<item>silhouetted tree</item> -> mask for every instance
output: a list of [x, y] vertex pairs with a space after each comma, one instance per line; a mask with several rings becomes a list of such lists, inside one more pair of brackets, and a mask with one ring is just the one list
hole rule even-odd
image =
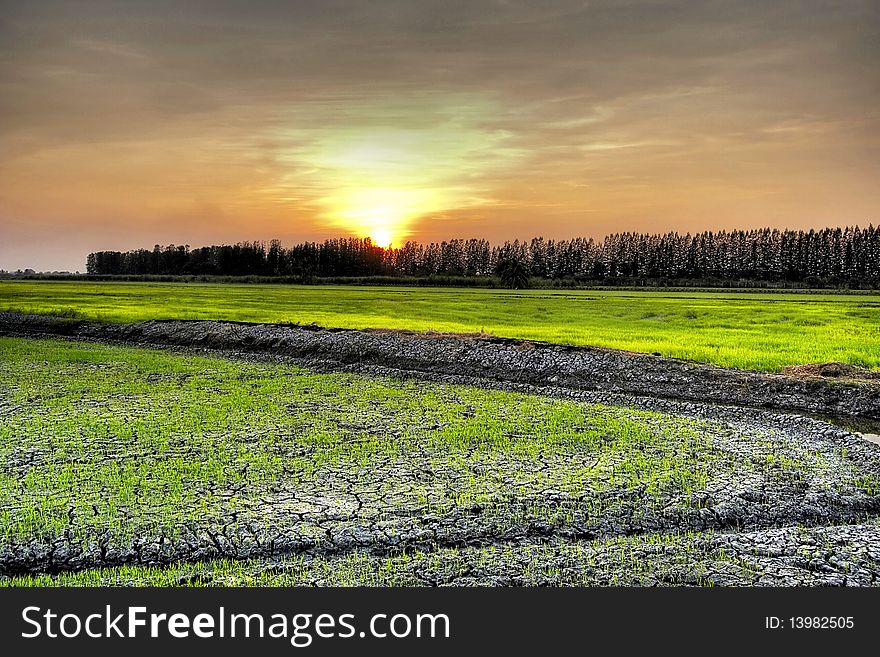
[[[606, 236], [600, 243], [586, 238], [555, 241], [538, 237], [526, 243], [516, 240], [493, 246], [485, 240], [451, 240], [424, 245], [409, 241], [401, 248], [382, 249], [368, 239], [352, 238], [297, 244], [286, 250], [277, 239], [270, 242], [268, 249], [262, 241], [196, 248], [171, 245], [123, 252], [102, 250], [87, 255], [88, 274], [119, 275], [159, 275], [292, 276], [306, 283], [321, 277], [356, 276], [489, 276], [508, 268], [512, 260], [529, 275], [542, 278], [639, 284], [667, 284], [672, 281], [687, 281], [698, 284], [734, 284], [753, 281], [784, 282], [868, 288], [880, 286], [880, 229], [871, 225], [866, 228], [853, 227], [803, 231], [768, 229], [710, 232], [693, 235], [619, 233]], [[524, 285], [520, 275], [517, 285]]]
[[526, 289], [529, 285], [529, 271], [528, 267], [524, 261], [514, 255], [509, 255], [502, 258], [498, 263], [496, 267], [496, 271], [501, 280], [502, 285], [511, 289]]

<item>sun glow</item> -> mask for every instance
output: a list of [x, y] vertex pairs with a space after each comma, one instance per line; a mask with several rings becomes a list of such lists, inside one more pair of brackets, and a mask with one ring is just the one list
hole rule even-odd
[[389, 248], [393, 242], [393, 234], [388, 230], [382, 229], [378, 229], [369, 236], [374, 244], [383, 248]]
[[509, 146], [510, 134], [484, 126], [485, 117], [497, 114], [495, 104], [479, 96], [427, 96], [389, 101], [358, 103], [329, 101], [320, 105], [320, 112], [291, 115], [294, 126], [272, 136], [273, 141], [283, 145], [278, 159], [288, 171], [268, 191], [278, 198], [312, 208], [317, 218], [338, 231], [370, 238], [378, 245], [401, 244], [417, 232], [420, 223], [448, 212], [486, 204], [484, 177], [519, 158], [519, 152]]
[[440, 195], [432, 190], [420, 189], [378, 188], [357, 188], [322, 200], [325, 204], [336, 209], [325, 215], [332, 221], [358, 235], [371, 238], [373, 242], [384, 248], [393, 243], [400, 244], [408, 236], [410, 225], [418, 218], [437, 211], [442, 205]]

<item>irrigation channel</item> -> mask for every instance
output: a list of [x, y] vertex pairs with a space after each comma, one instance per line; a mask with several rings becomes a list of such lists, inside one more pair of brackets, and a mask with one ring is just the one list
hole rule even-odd
[[[0, 574], [10, 577], [46, 574], [54, 576], [122, 566], [163, 566], [176, 569], [181, 583], [259, 583], [469, 585], [575, 584], [880, 585], [880, 445], [875, 434], [880, 418], [880, 382], [836, 380], [739, 371], [643, 354], [468, 335], [419, 334], [402, 331], [362, 331], [205, 321], [152, 321], [134, 324], [99, 324], [0, 312], [0, 335], [162, 349], [169, 353], [198, 354], [270, 366], [292, 364], [316, 374], [344, 374], [393, 384], [405, 381], [409, 392], [454, 400], [467, 418], [479, 413], [465, 403], [472, 390], [499, 391], [584, 409], [584, 423], [623, 428], [597, 437], [589, 428], [565, 426], [578, 440], [536, 448], [534, 436], [512, 434], [516, 450], [477, 449], [460, 441], [443, 445], [441, 423], [413, 433], [407, 419], [382, 415], [381, 402], [361, 419], [351, 407], [345, 423], [328, 410], [323, 420], [345, 427], [357, 441], [368, 435], [409, 441], [404, 449], [377, 452], [364, 467], [328, 460], [306, 477], [276, 478], [262, 489], [237, 488], [235, 513], [189, 514], [177, 532], [131, 535], [71, 522], [67, 529], [32, 536], [9, 533], [0, 546]], [[23, 477], [45, 457], [35, 447], [6, 446], [6, 477]], [[125, 509], [131, 523], [141, 522], [138, 509]], [[17, 511], [25, 511], [26, 500], [12, 498]], [[310, 457], [302, 447], [285, 454]], [[669, 463], [669, 478], [656, 468]], [[110, 583], [121, 581], [107, 570]]]

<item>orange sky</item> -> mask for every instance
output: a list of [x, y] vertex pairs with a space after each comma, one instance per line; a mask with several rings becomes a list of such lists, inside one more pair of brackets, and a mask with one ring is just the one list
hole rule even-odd
[[621, 230], [678, 231], [764, 226], [803, 228], [878, 222], [880, 194], [880, 11], [872, 1], [724, 2], [422, 1], [417, 0], [254, 2], [28, 2], [4, 2], [0, 35], [0, 268], [83, 269], [86, 252], [174, 243], [203, 244], [279, 237], [286, 243], [357, 233], [395, 242], [463, 237], [509, 238], [595, 236]]

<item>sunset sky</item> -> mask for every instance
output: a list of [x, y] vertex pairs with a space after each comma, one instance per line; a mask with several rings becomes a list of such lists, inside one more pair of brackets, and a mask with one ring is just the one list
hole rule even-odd
[[880, 3], [875, 1], [735, 1], [373, 0], [60, 2], [0, 0], [0, 269], [83, 270], [86, 252], [173, 243], [196, 245], [278, 237], [287, 243], [353, 234], [396, 243], [463, 237], [509, 238], [594, 236], [619, 231], [693, 231], [766, 226], [803, 228], [878, 223], [880, 215]]

